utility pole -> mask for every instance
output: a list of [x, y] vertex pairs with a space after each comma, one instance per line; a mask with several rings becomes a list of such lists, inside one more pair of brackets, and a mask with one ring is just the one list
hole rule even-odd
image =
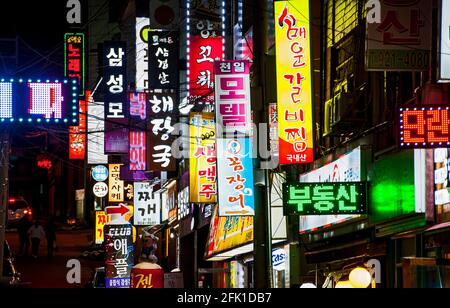
[[5, 234], [7, 213], [8, 195], [9, 181], [8, 177], [9, 173], [9, 157], [10, 145], [8, 128], [4, 127], [0, 134], [0, 200], [1, 204], [0, 211], [0, 279], [3, 278], [3, 268], [4, 250]]
[[[255, 288], [272, 288], [272, 240], [270, 214], [269, 177], [268, 170], [261, 169], [260, 164], [261, 160], [258, 154], [258, 165], [255, 171], [255, 206], [254, 229], [254, 254]], [[265, 67], [268, 50], [268, 27], [267, 0], [256, 0], [253, 5], [253, 24], [254, 42], [253, 55], [254, 59], [253, 68], [253, 76], [254, 80], [253, 84], [256, 88], [256, 92], [259, 93], [254, 101], [253, 107], [255, 119], [255, 123], [258, 128], [259, 135], [265, 135], [259, 132], [259, 123], [267, 123], [268, 119], [265, 84], [266, 78], [266, 71]], [[253, 142], [261, 142], [259, 138], [255, 138]]]

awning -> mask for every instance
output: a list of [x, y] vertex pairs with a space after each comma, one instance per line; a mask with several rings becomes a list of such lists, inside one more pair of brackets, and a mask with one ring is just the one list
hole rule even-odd
[[[234, 258], [235, 257], [245, 255], [253, 252], [254, 248], [254, 247], [253, 243], [252, 243], [225, 252], [217, 254], [217, 255], [206, 260], [207, 261], [216, 262], [223, 261]], [[274, 240], [271, 245], [275, 245], [285, 241], [279, 240]]]
[[444, 222], [446, 223], [441, 223], [433, 226], [425, 230], [426, 233], [436, 231], [446, 231], [442, 229], [450, 229], [450, 222]]

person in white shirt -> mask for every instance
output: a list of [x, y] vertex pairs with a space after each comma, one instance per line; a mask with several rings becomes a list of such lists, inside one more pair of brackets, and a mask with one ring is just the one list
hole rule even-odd
[[39, 248], [41, 240], [45, 237], [45, 232], [43, 228], [38, 220], [35, 220], [34, 224], [30, 227], [28, 231], [28, 235], [31, 237], [32, 245], [32, 254], [33, 258], [37, 258], [38, 256]]

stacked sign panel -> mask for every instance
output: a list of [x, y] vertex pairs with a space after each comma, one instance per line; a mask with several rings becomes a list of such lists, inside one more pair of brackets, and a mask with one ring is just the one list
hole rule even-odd
[[309, 1], [296, 0], [294, 1], [283, 1], [275, 2], [276, 46], [277, 85], [278, 99], [279, 141], [279, 156], [280, 164], [301, 164], [314, 162], [312, 110], [312, 74], [310, 40]]
[[217, 169], [216, 126], [213, 113], [192, 113], [190, 117], [190, 202], [195, 203], [215, 203], [217, 200]]
[[66, 33], [65, 36], [65, 63], [64, 67], [65, 71], [65, 76], [69, 78], [73, 78], [77, 79], [79, 87], [79, 95], [84, 97], [85, 85], [85, 38], [84, 34], [80, 33]]
[[401, 1], [382, 0], [380, 4], [381, 6], [381, 22], [368, 24], [367, 38], [366, 63], [367, 70], [372, 71], [423, 71], [428, 69], [430, 64], [432, 23], [432, 2], [427, 0]]
[[127, 66], [126, 43], [119, 41], [110, 41], [104, 43], [104, 48], [103, 61], [104, 67], [103, 71], [105, 88], [105, 116], [106, 120], [105, 145], [105, 154], [127, 154], [129, 150], [128, 114], [127, 101]]
[[189, 100], [191, 104], [214, 104], [214, 61], [219, 61], [224, 59], [224, 22], [225, 2], [217, 0], [198, 1], [188, 0], [188, 12], [187, 10], [188, 25], [187, 29], [188, 33], [188, 48], [187, 52], [188, 62], [188, 84]]
[[176, 161], [172, 150], [172, 146], [174, 139], [173, 135], [178, 118], [178, 85], [179, 81], [178, 62], [179, 50], [178, 45], [179, 35], [177, 31], [153, 30], [149, 32], [149, 70], [151, 73], [149, 77], [149, 112], [151, 120], [148, 123], [147, 160], [149, 164], [148, 169], [152, 171], [174, 171], [176, 168]]

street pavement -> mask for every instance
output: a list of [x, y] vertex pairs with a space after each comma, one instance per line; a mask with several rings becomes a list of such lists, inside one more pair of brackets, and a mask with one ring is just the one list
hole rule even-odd
[[[39, 256], [37, 260], [30, 256], [31, 252], [31, 247], [29, 252], [29, 256], [17, 256], [19, 249], [19, 241], [17, 232], [8, 232], [6, 237], [15, 256], [15, 264], [18, 270], [22, 275], [23, 288], [75, 288], [83, 287], [92, 278], [95, 268], [105, 265], [101, 261], [91, 260], [80, 258], [81, 253], [87, 249], [92, 239], [92, 230], [78, 230], [74, 231], [63, 231], [57, 232], [57, 250], [54, 255], [50, 260], [47, 256], [47, 245], [46, 240], [41, 241]], [[81, 263], [81, 285], [72, 285], [67, 282], [66, 277], [69, 270], [66, 266], [67, 262], [72, 259], [78, 259]]]

